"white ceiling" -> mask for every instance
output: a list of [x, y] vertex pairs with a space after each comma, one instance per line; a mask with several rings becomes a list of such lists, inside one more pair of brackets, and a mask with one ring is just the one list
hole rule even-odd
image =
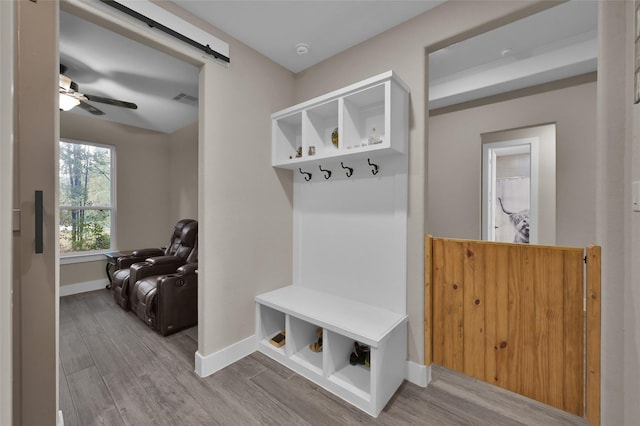
[[429, 57], [429, 108], [434, 109], [548, 82], [597, 71], [597, 19], [598, 1], [573, 0], [467, 40], [432, 53]]
[[[523, 85], [537, 84], [543, 79], [555, 79], [595, 69], [597, 2], [575, 0], [539, 14], [544, 17], [531, 22], [525, 20], [473, 40], [450, 47], [430, 55], [430, 90], [434, 95], [430, 107], [437, 107], [466, 100], [470, 96], [481, 96]], [[213, 1], [175, 0], [179, 5], [292, 71], [298, 72], [424, 12], [443, 2], [426, 0], [293, 1]], [[60, 38], [60, 61], [68, 67], [67, 75], [77, 83], [81, 92], [138, 103], [137, 111], [98, 103], [92, 104], [105, 112], [103, 119], [166, 133], [171, 133], [197, 120], [197, 105], [181, 103], [171, 99], [183, 93], [197, 98], [197, 69], [193, 66], [61, 11]], [[299, 43], [309, 44], [309, 54], [297, 55], [295, 46]], [[85, 110], [75, 108], [67, 113], [89, 115]], [[505, 57], [499, 53], [506, 49], [511, 49]], [[507, 77], [515, 71], [518, 78]], [[565, 64], [557, 70], [557, 64]], [[233, 50], [230, 54], [233, 63]]]

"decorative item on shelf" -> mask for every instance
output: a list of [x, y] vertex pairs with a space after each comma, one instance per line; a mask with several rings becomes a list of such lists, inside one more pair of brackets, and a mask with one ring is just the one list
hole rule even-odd
[[338, 132], [338, 128], [335, 128], [332, 133], [331, 136], [331, 141], [333, 145], [337, 148], [339, 147], [339, 141]]
[[309, 347], [312, 352], [321, 352], [323, 347], [322, 332], [323, 334], [322, 328], [317, 328], [316, 333], [316, 334], [318, 338], [316, 342], [311, 343]]
[[354, 348], [350, 356], [350, 365], [365, 365], [370, 368], [370, 349], [368, 346], [359, 344], [358, 342], [354, 342]]
[[377, 134], [376, 129], [377, 128], [373, 127], [370, 136], [368, 137], [368, 141], [369, 145], [373, 145], [377, 144], [382, 143], [382, 138], [378, 135]]
[[367, 160], [368, 164], [372, 167], [372, 171], [371, 169], [373, 175], [377, 175], [379, 171], [379, 167], [377, 164], [370, 162], [372, 161], [368, 158]]
[[278, 348], [282, 347], [285, 343], [285, 330], [283, 330], [271, 338], [269, 342], [273, 345]]
[[298, 158], [302, 157], [302, 148], [303, 147], [299, 146], [296, 151], [296, 158]]
[[327, 180], [331, 177], [332, 173], [330, 170], [324, 169], [323, 169], [321, 165], [319, 165], [319, 169], [324, 173], [324, 178]]
[[354, 169], [350, 167], [344, 165], [342, 161], [340, 164], [341, 164], [342, 168], [346, 170], [346, 175], [347, 177], [351, 177], [353, 173]]
[[316, 155], [314, 154], [316, 153], [315, 146], [309, 146], [308, 153], [309, 157], [310, 156]]
[[299, 171], [304, 177], [305, 181], [310, 181], [312, 177], [312, 175], [311, 173], [302, 171], [300, 167], [299, 169]]

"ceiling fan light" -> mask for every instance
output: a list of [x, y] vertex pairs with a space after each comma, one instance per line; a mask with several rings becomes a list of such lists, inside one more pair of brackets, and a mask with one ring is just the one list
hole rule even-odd
[[80, 104], [80, 102], [78, 99], [68, 95], [61, 93], [59, 96], [59, 105], [60, 109], [64, 111], [68, 111], [72, 109], [74, 107]]

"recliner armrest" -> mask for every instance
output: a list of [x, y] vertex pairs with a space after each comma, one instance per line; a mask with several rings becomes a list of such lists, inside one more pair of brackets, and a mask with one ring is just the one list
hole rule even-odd
[[132, 254], [133, 256], [140, 257], [146, 257], [144, 258], [150, 257], [163, 256], [165, 252], [161, 249], [157, 248], [143, 248], [145, 249], [134, 250]]
[[176, 269], [184, 264], [184, 260], [176, 256], [158, 256], [154, 257], [151, 257], [144, 260], [151, 265], [158, 266], [163, 265], [167, 265], [171, 264], [176, 265]]
[[162, 256], [158, 257], [152, 257], [143, 262], [133, 264], [130, 268], [130, 276], [129, 280], [132, 287], [138, 280], [154, 275], [166, 275], [175, 273], [178, 268], [184, 264], [184, 260], [178, 257], [172, 256]]
[[195, 272], [198, 268], [198, 263], [196, 262], [194, 263], [188, 263], [184, 265], [177, 269], [177, 273], [184, 275], [185, 275], [195, 274]]

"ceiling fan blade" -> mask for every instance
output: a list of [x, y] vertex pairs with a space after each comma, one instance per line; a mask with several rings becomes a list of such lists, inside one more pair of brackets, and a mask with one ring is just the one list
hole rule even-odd
[[136, 104], [129, 102], [102, 97], [94, 95], [91, 95], [84, 93], [84, 95], [87, 99], [91, 101], [103, 103], [116, 106], [132, 109], [136, 109], [138, 108]]
[[94, 115], [105, 115], [105, 113], [99, 109], [81, 100], [79, 105], [78, 106], [83, 109]]

